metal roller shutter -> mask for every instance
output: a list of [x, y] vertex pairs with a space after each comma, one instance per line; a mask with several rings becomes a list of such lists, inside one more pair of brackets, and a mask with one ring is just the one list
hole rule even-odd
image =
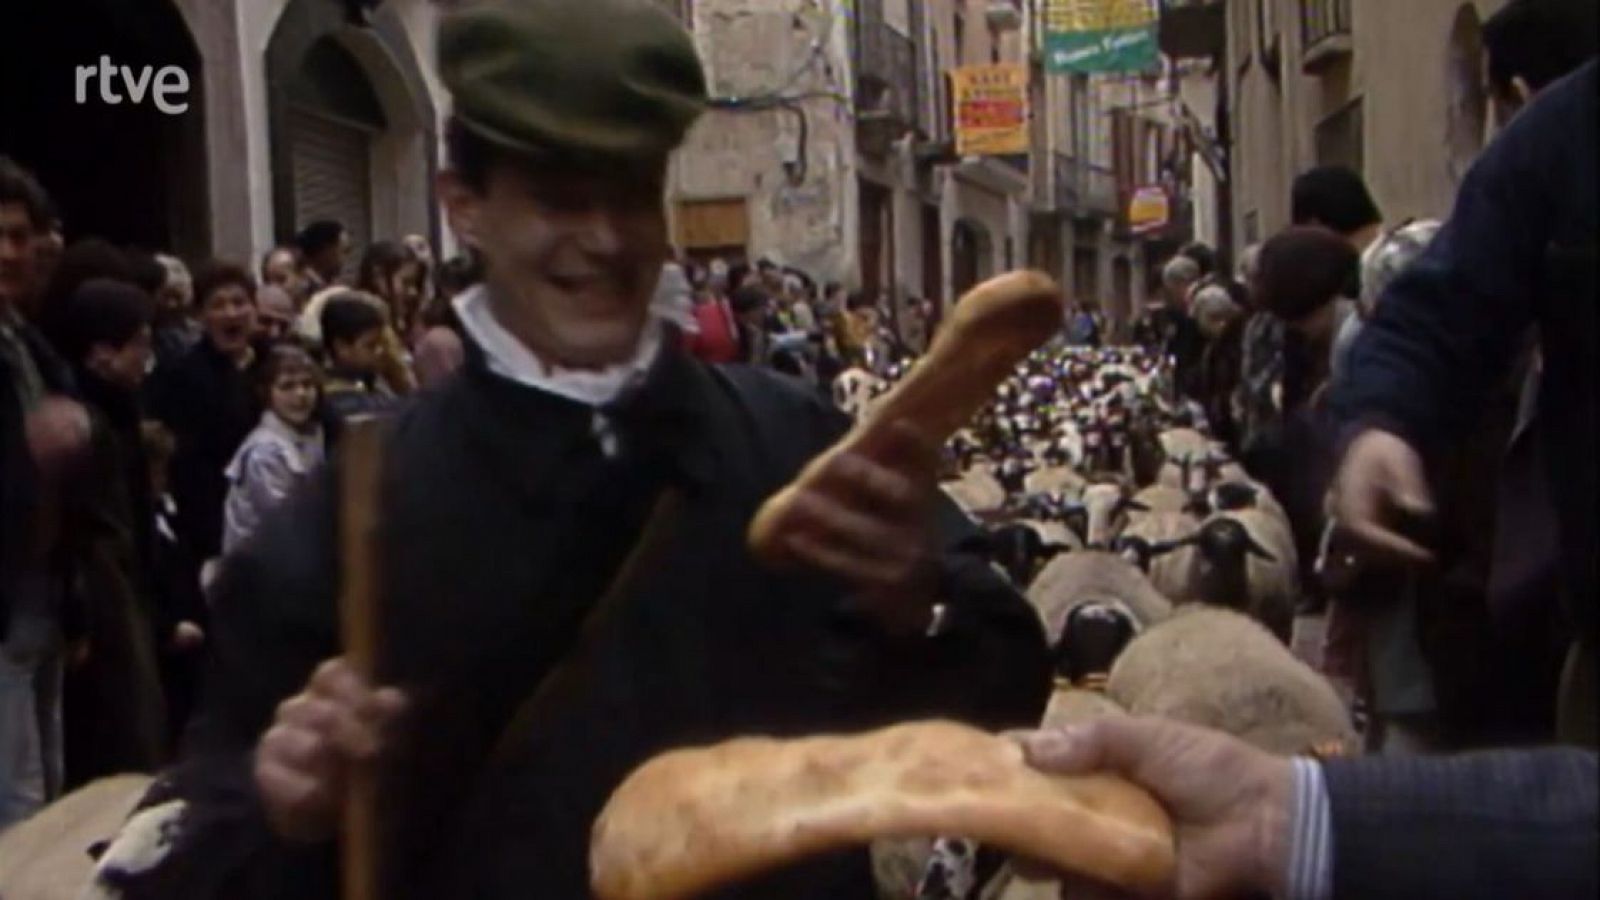
[[352, 277], [358, 259], [372, 237], [371, 204], [371, 136], [367, 130], [303, 109], [294, 109], [290, 118], [290, 142], [293, 171], [295, 215], [298, 227], [320, 219], [332, 219], [340, 222], [350, 231], [352, 250], [345, 277]]

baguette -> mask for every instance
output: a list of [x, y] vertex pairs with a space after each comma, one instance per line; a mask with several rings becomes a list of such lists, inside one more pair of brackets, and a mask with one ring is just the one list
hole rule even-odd
[[897, 421], [908, 422], [934, 443], [943, 444], [954, 432], [965, 425], [1026, 356], [1060, 331], [1064, 314], [1064, 298], [1058, 285], [1044, 273], [1022, 270], [990, 279], [963, 296], [928, 352], [893, 389], [874, 405], [873, 413], [760, 508], [750, 527], [748, 542], [757, 558], [775, 566], [788, 561], [789, 552], [784, 541], [786, 520], [793, 500], [808, 483], [818, 477], [834, 454], [856, 450], [870, 455], [885, 441], [888, 429]]
[[591, 844], [591, 886], [599, 900], [684, 900], [826, 852], [881, 840], [957, 834], [1052, 867], [1130, 890], [1147, 891], [1168, 883], [1175, 863], [1171, 823], [1162, 809], [1142, 790], [1111, 776], [1062, 777], [1043, 774], [1026, 765], [1021, 746], [1009, 739], [950, 722], [909, 723], [857, 736], [776, 740], [744, 737], [711, 747], [668, 752], [642, 765], [616, 790], [594, 825]]

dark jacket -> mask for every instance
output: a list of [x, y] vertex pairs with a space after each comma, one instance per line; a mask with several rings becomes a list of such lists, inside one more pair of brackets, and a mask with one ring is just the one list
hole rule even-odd
[[203, 561], [220, 553], [223, 509], [228, 484], [223, 472], [241, 442], [257, 424], [261, 412], [257, 393], [250, 372], [242, 370], [204, 338], [174, 364], [158, 369], [147, 384], [146, 407], [150, 415], [165, 425], [174, 435], [177, 447], [169, 468], [170, 490], [179, 507], [179, 535], [194, 558]]
[[1596, 754], [1565, 749], [1530, 752], [1501, 752], [1448, 758], [1392, 757], [1337, 760], [1323, 763], [1332, 827], [1334, 900], [1500, 900], [1575, 900], [1600, 893], [1600, 842]]
[[152, 771], [166, 762], [167, 728], [157, 660], [151, 573], [153, 551], [148, 471], [140, 433], [140, 413], [135, 395], [105, 384], [91, 373], [79, 371], [77, 378], [92, 422], [90, 457], [72, 480], [68, 542], [73, 565], [72, 590], [85, 614], [88, 658], [66, 670], [63, 701], [67, 788], [101, 777], [136, 771]]
[[394, 411], [402, 400], [378, 387], [375, 376], [360, 376], [334, 370], [329, 372], [324, 388], [322, 415], [322, 423], [327, 445], [330, 451], [334, 448], [346, 422], [356, 416], [381, 415]]
[[1472, 428], [1488, 394], [1506, 375], [1529, 325], [1539, 326], [1547, 367], [1541, 390], [1539, 416], [1556, 424], [1546, 444], [1547, 470], [1561, 525], [1564, 575], [1573, 613], [1591, 633], [1594, 626], [1596, 465], [1596, 363], [1595, 278], [1600, 182], [1596, 62], [1592, 62], [1544, 92], [1485, 150], [1462, 184], [1452, 216], [1424, 254], [1392, 284], [1352, 351], [1349, 377], [1339, 384], [1330, 400], [1351, 434], [1370, 424], [1390, 429], [1431, 457]]
[[[938, 638], [890, 638], [856, 609], [845, 586], [807, 573], [766, 570], [746, 553], [745, 532], [757, 506], [849, 428], [849, 421], [810, 392], [767, 372], [713, 370], [678, 349], [666, 349], [639, 390], [601, 413], [600, 431], [617, 436], [618, 457], [602, 454], [594, 409], [494, 376], [474, 348], [463, 371], [395, 416], [384, 462], [381, 681], [407, 689], [413, 703], [382, 778], [386, 897], [586, 897], [588, 829], [610, 792], [630, 770], [663, 749], [750, 734], [793, 735], [860, 729], [938, 715], [1000, 728], [1037, 722], [1051, 679], [1037, 614], [976, 553], [978, 535], [952, 505], [939, 508], [944, 599], [951, 605], [951, 631]], [[209, 694], [181, 765], [147, 797], [147, 805], [182, 796], [195, 823], [165, 864], [129, 883], [128, 898], [324, 898], [336, 894], [332, 847], [297, 851], [272, 840], [262, 823], [250, 779], [250, 753], [279, 702], [301, 688], [318, 662], [338, 653], [333, 468], [266, 521], [254, 540], [227, 561], [217, 584]], [[526, 716], [528, 727], [512, 740], [500, 737], [513, 713], [571, 648], [580, 623], [635, 544], [658, 498], [669, 490], [680, 499], [659, 555], [601, 622], [573, 678]], [[733, 895], [756, 898], [871, 898], [874, 894], [866, 852], [850, 852], [812, 861]]]
[[[0, 354], [0, 642], [6, 638], [14, 598], [10, 594], [23, 578], [47, 570], [61, 571], [60, 558], [50, 540], [41, 540], [46, 500], [41, 491], [40, 476], [26, 442], [26, 414], [13, 381], [21, 376], [12, 370], [5, 354]], [[46, 392], [69, 395], [73, 389], [71, 374], [40, 334], [29, 325], [21, 324], [15, 330], [39, 374]]]

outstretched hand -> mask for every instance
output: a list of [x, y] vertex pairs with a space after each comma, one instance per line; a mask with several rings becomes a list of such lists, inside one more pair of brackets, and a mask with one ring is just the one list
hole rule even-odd
[[1291, 761], [1265, 753], [1220, 732], [1157, 719], [1116, 717], [1020, 736], [1031, 765], [1050, 774], [1114, 773], [1147, 790], [1167, 811], [1173, 821], [1177, 853], [1176, 878], [1166, 895], [1186, 900], [1246, 896], [1260, 892], [1282, 897], [1287, 876], [1293, 776]]
[[1415, 450], [1397, 435], [1375, 429], [1364, 432], [1352, 442], [1341, 463], [1334, 487], [1334, 512], [1342, 528], [1365, 548], [1386, 557], [1412, 563], [1431, 563], [1435, 554], [1396, 524], [1397, 520], [1419, 522], [1432, 518], [1435, 510], [1421, 458]]
[[936, 598], [936, 550], [931, 518], [937, 490], [938, 447], [917, 428], [899, 420], [885, 428], [880, 442], [834, 454], [793, 499], [784, 539], [792, 558], [854, 584], [874, 614], [898, 631], [926, 629]]

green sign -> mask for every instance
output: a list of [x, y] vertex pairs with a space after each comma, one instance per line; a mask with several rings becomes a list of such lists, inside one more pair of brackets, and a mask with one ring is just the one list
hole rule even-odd
[[1149, 71], [1159, 65], [1159, 56], [1155, 28], [1148, 26], [1072, 32], [1052, 32], [1045, 35], [1045, 63], [1047, 71], [1059, 73], [1120, 73]]
[[1102, 73], [1144, 72], [1160, 65], [1157, 32], [1158, 8], [1151, 0], [1048, 0], [1045, 7], [1044, 49], [1046, 70], [1051, 72]]

